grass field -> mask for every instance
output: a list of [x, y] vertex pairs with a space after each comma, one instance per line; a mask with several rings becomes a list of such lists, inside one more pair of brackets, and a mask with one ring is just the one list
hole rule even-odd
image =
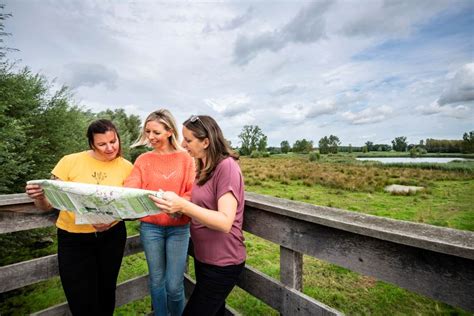
[[[353, 154], [323, 156], [319, 161], [310, 162], [307, 156], [293, 155], [281, 155], [257, 159], [242, 158], [241, 165], [245, 178], [247, 191], [275, 196], [319, 205], [335, 207], [368, 214], [465, 230], [474, 231], [474, 216], [472, 191], [474, 193], [474, 163], [468, 162], [453, 166], [447, 165], [419, 168], [381, 165], [376, 163], [363, 163], [355, 161]], [[472, 315], [464, 311], [339, 267], [304, 255], [304, 293], [349, 315]], [[63, 301], [64, 297], [58, 278], [19, 290], [0, 295], [0, 315], [23, 315]], [[245, 232], [248, 255], [247, 263], [274, 278], [279, 280], [279, 246]], [[227, 303], [244, 315], [278, 315], [276, 311], [239, 289], [234, 289]], [[3, 265], [28, 259], [33, 246], [21, 238], [21, 233], [4, 235], [0, 241], [1, 249], [12, 249], [7, 256], [1, 258]], [[124, 258], [120, 275], [120, 281], [148, 273], [143, 253]], [[142, 315], [150, 311], [150, 299], [146, 298], [116, 309], [115, 315]], [[383, 188], [389, 184], [406, 184], [426, 187], [422, 192], [399, 195], [384, 192]], [[41, 256], [56, 251], [53, 244], [46, 247], [34, 250], [34, 256]], [[137, 222], [127, 222], [129, 236], [137, 233]], [[37, 231], [38, 236], [50, 235], [54, 240], [54, 228]]]

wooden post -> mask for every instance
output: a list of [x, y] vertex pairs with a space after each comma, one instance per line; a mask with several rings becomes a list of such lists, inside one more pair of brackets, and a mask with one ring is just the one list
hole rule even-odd
[[294, 251], [286, 247], [280, 246], [280, 278], [282, 283], [286, 285], [299, 291], [303, 290], [302, 289], [303, 261], [303, 257], [302, 253]]

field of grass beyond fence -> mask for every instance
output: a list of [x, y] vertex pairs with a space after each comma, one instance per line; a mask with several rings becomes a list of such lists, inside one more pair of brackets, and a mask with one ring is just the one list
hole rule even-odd
[[[365, 163], [356, 161], [353, 154], [335, 155], [322, 155], [320, 160], [310, 162], [307, 155], [280, 155], [267, 158], [241, 158], [241, 165], [245, 178], [247, 191], [385, 217], [465, 230], [474, 231], [473, 193], [474, 189], [474, 162], [465, 162], [457, 165], [449, 164], [418, 167], [388, 166], [375, 163]], [[348, 315], [468, 315], [472, 314], [380, 281], [304, 255], [304, 293]], [[24, 315], [63, 301], [64, 297], [58, 278], [19, 290], [0, 295], [0, 315]], [[248, 256], [247, 263], [274, 278], [279, 279], [279, 249], [277, 245], [245, 233]], [[30, 259], [32, 250], [35, 257], [55, 252], [54, 243], [42, 248], [30, 240], [22, 240], [20, 232], [0, 237], [0, 247], [6, 256], [1, 258], [0, 265]], [[228, 300], [228, 304], [244, 315], [278, 315], [276, 311], [239, 289], [235, 289]], [[143, 253], [124, 258], [120, 275], [120, 281], [148, 273]], [[150, 299], [146, 298], [116, 309], [115, 315], [144, 315], [150, 311]], [[408, 194], [392, 194], [384, 191], [384, 187], [390, 184], [398, 184], [424, 186], [424, 191]], [[54, 242], [54, 229], [44, 229], [36, 234], [43, 238], [49, 234]], [[127, 222], [129, 236], [137, 233], [137, 222]]]

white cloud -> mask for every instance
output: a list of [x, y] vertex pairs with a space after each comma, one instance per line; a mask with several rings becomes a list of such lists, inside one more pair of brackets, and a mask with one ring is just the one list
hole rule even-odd
[[204, 101], [207, 105], [211, 107], [217, 112], [226, 117], [233, 117], [245, 113], [249, 110], [250, 104], [250, 98], [245, 95], [237, 95], [235, 96], [228, 96], [218, 99], [205, 99]]
[[111, 90], [115, 90], [117, 86], [118, 75], [116, 71], [105, 66], [100, 64], [88, 63], [72, 63], [64, 65], [64, 71], [63, 78], [66, 83], [73, 88], [77, 88], [83, 86], [89, 87], [93, 87], [102, 84], [106, 87]]
[[274, 51], [278, 51], [290, 43], [310, 43], [315, 42], [324, 37], [325, 33], [325, 22], [323, 18], [324, 13], [328, 10], [332, 2], [328, 0], [315, 2], [302, 8], [292, 20], [281, 28], [272, 31], [268, 31], [252, 37], [242, 36], [237, 39], [234, 50], [234, 60], [237, 65], [246, 65], [262, 51], [267, 50]]
[[446, 87], [439, 98], [438, 103], [441, 105], [449, 104], [459, 102], [467, 102], [474, 101], [474, 63], [470, 63], [465, 65], [458, 71], [456, 73], [453, 79], [448, 82]]
[[[459, 135], [472, 128], [474, 102], [472, 98], [472, 37], [474, 4], [471, 0], [394, 1], [372, 0], [350, 1], [280, 1], [212, 2], [165, 1], [111, 2], [92, 0], [77, 2], [63, 1], [27, 1], [5, 0], [5, 11], [14, 13], [6, 24], [6, 31], [14, 34], [5, 39], [7, 45], [20, 49], [7, 55], [51, 79], [56, 78], [55, 87], [65, 83], [74, 87], [75, 101], [96, 112], [109, 108], [125, 108], [128, 114], [139, 114], [142, 119], [150, 112], [162, 107], [168, 107], [180, 123], [192, 114], [210, 114], [220, 123], [226, 137], [236, 143], [242, 125], [258, 124], [269, 138], [269, 145], [278, 145], [284, 138], [292, 142], [303, 138], [315, 140], [331, 133], [356, 146], [366, 141], [382, 142], [404, 134], [431, 137], [435, 135]], [[376, 135], [377, 139], [363, 139], [363, 135]], [[415, 110], [415, 105], [429, 105]]]
[[390, 118], [394, 110], [388, 106], [384, 105], [379, 107], [368, 107], [361, 111], [357, 112], [348, 111], [341, 113], [342, 117], [351, 123], [357, 125], [378, 123], [386, 120]]
[[442, 115], [446, 117], [452, 117], [458, 119], [473, 120], [474, 110], [468, 106], [462, 105], [441, 105], [436, 101], [431, 104], [427, 106], [420, 106], [416, 107], [416, 110], [423, 115], [433, 115], [438, 114]]

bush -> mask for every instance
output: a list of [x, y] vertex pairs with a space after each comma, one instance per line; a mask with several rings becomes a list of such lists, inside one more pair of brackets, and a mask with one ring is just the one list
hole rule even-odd
[[311, 152], [309, 155], [309, 161], [319, 161], [320, 159], [320, 153], [318, 152]]
[[250, 158], [265, 158], [270, 156], [270, 153], [268, 152], [264, 152], [255, 150], [250, 154]]

